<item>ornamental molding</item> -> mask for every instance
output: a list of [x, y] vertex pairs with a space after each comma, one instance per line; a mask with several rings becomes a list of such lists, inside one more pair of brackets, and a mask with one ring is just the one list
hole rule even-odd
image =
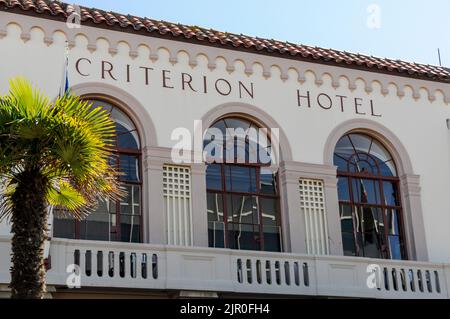
[[83, 47], [92, 54], [98, 50], [106, 42], [108, 47], [107, 51], [110, 57], [117, 55], [125, 48], [130, 60], [141, 59], [148, 59], [150, 63], [155, 63], [162, 58], [167, 58], [170, 64], [187, 63], [190, 68], [198, 67], [201, 59], [207, 59], [207, 68], [212, 71], [216, 69], [219, 63], [225, 63], [227, 73], [241, 72], [248, 77], [260, 74], [263, 79], [278, 77], [282, 81], [294, 80], [301, 84], [311, 81], [318, 87], [329, 85], [334, 89], [345, 87], [350, 91], [355, 91], [359, 85], [363, 87], [367, 95], [378, 93], [383, 96], [395, 94], [399, 99], [409, 95], [416, 101], [422, 101], [426, 99], [430, 102], [441, 101], [446, 104], [450, 104], [450, 84], [359, 70], [269, 56], [182, 42], [124, 32], [86, 26], [78, 28], [69, 28], [63, 22], [4, 12], [0, 12], [0, 42], [8, 37], [10, 28], [17, 25], [20, 29], [20, 38], [25, 44], [32, 39], [35, 30], [39, 30], [43, 33], [41, 39], [46, 46], [63, 46], [62, 42], [57, 40], [62, 34], [67, 42], [70, 49]]

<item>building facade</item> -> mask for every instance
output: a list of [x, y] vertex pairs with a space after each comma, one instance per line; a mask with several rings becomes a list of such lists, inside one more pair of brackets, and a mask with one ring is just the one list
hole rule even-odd
[[[446, 194], [450, 186], [450, 71], [444, 68], [392, 60], [261, 39], [81, 8], [81, 24], [77, 25], [77, 7], [56, 2], [0, 0], [0, 92], [7, 93], [9, 78], [24, 75], [55, 99], [60, 89], [66, 46], [68, 50], [70, 91], [108, 110], [117, 125], [117, 146], [113, 163], [123, 174], [119, 177], [128, 195], [118, 203], [100, 202], [98, 210], [82, 222], [54, 216], [49, 252], [50, 268], [46, 274], [50, 297], [215, 297], [266, 296], [394, 298], [450, 298], [450, 197]], [[0, 285], [3, 295], [8, 296], [10, 232], [7, 220], [0, 224]], [[268, 134], [264, 138], [233, 139], [230, 147], [227, 133], [234, 129]], [[217, 156], [224, 154], [232, 160], [220, 161]], [[236, 154], [244, 154], [240, 162]]]

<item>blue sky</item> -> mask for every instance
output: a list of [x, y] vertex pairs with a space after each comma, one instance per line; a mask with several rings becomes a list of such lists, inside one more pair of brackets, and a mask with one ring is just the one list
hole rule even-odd
[[437, 65], [438, 61], [437, 47], [441, 50], [442, 65], [450, 67], [450, 0], [374, 0], [370, 1], [366, 0], [297, 0], [274, 1], [266, 0], [193, 0], [189, 1], [175, 0], [166, 1], [160, 0], [74, 0], [77, 4], [117, 12], [173, 22], [200, 26], [225, 31], [281, 40], [378, 56]]

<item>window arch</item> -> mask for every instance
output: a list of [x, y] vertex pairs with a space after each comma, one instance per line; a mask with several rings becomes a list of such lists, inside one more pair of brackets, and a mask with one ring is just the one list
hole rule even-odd
[[402, 216], [402, 207], [400, 197], [400, 181], [398, 176], [396, 164], [392, 156], [380, 141], [365, 133], [351, 132], [341, 137], [334, 150], [334, 163], [337, 167], [339, 208], [341, 221], [342, 236], [345, 255], [392, 259], [407, 259]]
[[55, 217], [54, 222], [53, 237], [80, 239], [131, 242], [142, 242], [142, 194], [141, 157], [141, 145], [138, 131], [132, 120], [121, 110], [113, 104], [104, 100], [96, 99], [89, 99], [94, 108], [100, 106], [110, 114], [111, 119], [115, 122], [116, 132], [115, 145], [110, 163], [117, 171], [121, 172], [119, 179], [127, 195], [119, 201], [100, 201], [97, 209], [93, 212], [83, 221], [78, 221], [71, 219]]
[[282, 250], [279, 201], [278, 176], [277, 168], [272, 166], [273, 154], [269, 136], [252, 122], [242, 117], [233, 116], [219, 119], [204, 134], [204, 149], [208, 158], [206, 174], [207, 194], [207, 210], [209, 247], [223, 247], [235, 249], [278, 251]]

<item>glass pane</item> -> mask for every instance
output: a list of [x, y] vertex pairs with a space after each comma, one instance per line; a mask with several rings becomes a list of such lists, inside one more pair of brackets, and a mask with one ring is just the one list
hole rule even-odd
[[135, 243], [140, 242], [140, 216], [138, 216], [120, 215], [121, 230], [121, 241], [124, 242], [133, 242]]
[[108, 241], [110, 238], [110, 232], [111, 232], [109, 220], [108, 201], [99, 201], [97, 209], [93, 212], [84, 220], [80, 222], [80, 239], [91, 240], [101, 240]]
[[348, 171], [347, 162], [346, 158], [345, 160], [341, 155], [335, 153], [334, 156], [334, 165], [337, 166], [338, 171], [344, 172]]
[[121, 205], [131, 205], [132, 201], [132, 195], [133, 197], [132, 190], [132, 185], [121, 185], [125, 193], [124, 197], [122, 198], [121, 199]]
[[344, 255], [347, 256], [356, 256], [355, 246], [354, 235], [353, 233], [343, 232], [342, 235], [343, 245]]
[[353, 155], [354, 151], [353, 147], [348, 136], [346, 135], [347, 136], [343, 136], [338, 142], [335, 149], [335, 153], [342, 156], [344, 158], [349, 158], [352, 153]]
[[362, 248], [361, 246], [363, 252], [362, 256], [376, 258], [382, 258], [382, 253], [384, 233], [384, 226], [382, 217], [380, 209], [372, 207], [363, 207], [358, 210], [358, 231], [361, 238]]
[[278, 212], [277, 205], [277, 199], [263, 198], [260, 197], [259, 200], [261, 207], [262, 217], [264, 226], [271, 226], [276, 227], [278, 226], [277, 219], [277, 210]]
[[222, 248], [226, 247], [225, 246], [225, 239], [224, 224], [223, 222], [209, 221], [208, 224], [208, 235], [209, 247]]
[[380, 204], [380, 196], [379, 183], [378, 181], [363, 179], [353, 179], [353, 201], [359, 203]]
[[140, 186], [138, 185], [133, 185], [133, 203], [140, 206]]
[[275, 226], [264, 225], [263, 227], [264, 243], [264, 251], [268, 251], [279, 252], [281, 251], [280, 228], [281, 227]]
[[228, 230], [229, 248], [233, 249], [252, 250], [260, 250], [260, 244], [259, 225], [238, 224], [234, 223], [228, 223]]
[[364, 153], [368, 152], [369, 148], [370, 148], [372, 139], [369, 137], [365, 135], [361, 134], [349, 134], [349, 138], [350, 138], [356, 151]]
[[227, 205], [228, 221], [238, 223], [259, 224], [259, 218], [257, 202], [257, 198], [253, 196], [231, 195], [227, 195]]
[[120, 176], [120, 179], [123, 180], [137, 182], [139, 181], [139, 164], [138, 157], [136, 156], [125, 155], [121, 154], [120, 157], [120, 171], [123, 175]]
[[338, 180], [338, 197], [339, 201], [350, 201], [349, 187], [348, 184], [348, 178], [342, 177], [341, 176]]
[[94, 212], [89, 215], [86, 219], [80, 222], [80, 239], [91, 240], [97, 240], [108, 241], [110, 238], [110, 233], [109, 214], [104, 213]]
[[[246, 163], [250, 160], [249, 159], [247, 152], [247, 146], [246, 133], [245, 131], [237, 130], [238, 131], [234, 132], [235, 136], [233, 147], [234, 150], [232, 154], [228, 155], [227, 160], [228, 163]], [[227, 152], [231, 149], [231, 145], [227, 145]], [[233, 159], [234, 157], [235, 161], [229, 160]]]
[[114, 106], [111, 112], [111, 117], [114, 121], [115, 122], [120, 125], [119, 132], [127, 131], [131, 131], [136, 129], [133, 123], [129, 117], [124, 113]]
[[358, 229], [356, 230], [359, 232], [375, 232], [380, 234], [384, 233], [384, 224], [380, 209], [373, 207], [360, 207], [358, 210], [358, 215], [356, 216], [357, 220]]
[[340, 204], [340, 212], [341, 226], [342, 232], [353, 232], [353, 221], [352, 206], [344, 204]]
[[386, 212], [386, 221], [388, 229], [388, 234], [391, 235], [400, 235], [399, 232], [399, 225], [398, 210], [394, 209], [387, 209]]
[[377, 167], [372, 164], [371, 163], [370, 159], [365, 159], [366, 155], [362, 154], [359, 156], [360, 160], [359, 161], [355, 163], [356, 167], [358, 173], [362, 173], [366, 174], [370, 173], [371, 174], [376, 174], [379, 172], [378, 171]]
[[394, 206], [398, 206], [400, 205], [397, 198], [397, 183], [395, 182], [385, 182], [387, 181], [383, 182], [383, 188], [385, 203], [384, 202], [385, 205]]
[[270, 170], [265, 168], [261, 168], [260, 173], [260, 192], [264, 194], [268, 194], [275, 195], [277, 186], [276, 183], [276, 172], [274, 172]]
[[[117, 147], [121, 149], [139, 149], [139, 145], [137, 133], [136, 131], [132, 131], [134, 132], [117, 133], [117, 138], [116, 136], [117, 142]], [[116, 124], [117, 128], [118, 124]]]
[[139, 206], [140, 200], [139, 194], [140, 192], [140, 186], [136, 185], [122, 185], [126, 193], [126, 195], [121, 199], [120, 206], [120, 210], [121, 214], [134, 215], [140, 215], [140, 204]]
[[76, 238], [75, 229], [75, 225], [76, 221], [74, 219], [65, 217], [60, 217], [55, 216], [53, 222], [53, 237], [58, 238], [63, 238], [74, 239]]
[[390, 160], [391, 158], [391, 156], [384, 146], [379, 142], [375, 140], [374, 139], [371, 149], [370, 154], [374, 157], [380, 162], [385, 162]]
[[242, 192], [256, 192], [256, 172], [255, 168], [242, 166], [229, 165], [225, 167], [226, 191]]
[[366, 232], [362, 234], [363, 240], [363, 248], [364, 254], [361, 256], [372, 258], [383, 258], [382, 251], [382, 235], [377, 233], [374, 231], [370, 232]]
[[391, 258], [397, 260], [401, 260], [402, 258], [401, 248], [400, 243], [399, 236], [389, 236], [389, 243], [391, 255]]
[[210, 222], [223, 222], [223, 201], [222, 196], [221, 194], [213, 193], [207, 193], [207, 220]]
[[394, 163], [392, 160], [390, 160], [386, 162], [380, 162], [378, 163], [380, 171], [380, 174], [383, 176], [396, 176], [396, 171]]
[[206, 179], [207, 189], [221, 190], [222, 188], [222, 180], [221, 165], [219, 164], [210, 164], [207, 166], [206, 175]]
[[227, 128], [240, 128], [244, 130], [248, 129], [250, 127], [251, 123], [248, 121], [237, 118], [226, 118], [224, 120], [226, 124]]

